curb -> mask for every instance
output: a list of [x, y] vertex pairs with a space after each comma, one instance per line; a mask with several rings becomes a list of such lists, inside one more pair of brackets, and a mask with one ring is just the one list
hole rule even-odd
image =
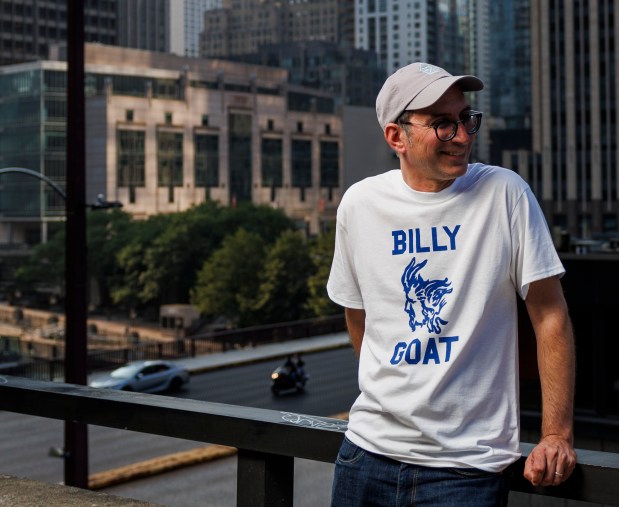
[[[191, 466], [233, 456], [238, 452], [236, 448], [227, 446], [213, 444], [207, 446], [154, 458], [129, 465], [89, 475], [89, 490], [98, 490], [139, 479], [153, 476]], [[348, 420], [348, 412], [343, 412], [330, 416], [330, 418]]]
[[186, 467], [232, 456], [237, 453], [237, 449], [232, 447], [217, 445], [209, 445], [209, 446], [167, 455], [106, 471], [89, 475], [88, 486], [90, 490], [98, 490], [113, 486], [118, 484], [156, 475]]
[[[327, 344], [316, 347], [303, 348], [298, 350], [292, 350], [288, 352], [280, 352], [233, 360], [233, 361], [216, 364], [188, 367], [190, 374], [198, 374], [210, 371], [214, 371], [231, 367], [247, 365], [277, 359], [282, 359], [292, 354], [298, 353], [306, 355], [342, 348], [351, 347], [350, 342], [342, 343]], [[182, 360], [177, 361], [182, 363]]]

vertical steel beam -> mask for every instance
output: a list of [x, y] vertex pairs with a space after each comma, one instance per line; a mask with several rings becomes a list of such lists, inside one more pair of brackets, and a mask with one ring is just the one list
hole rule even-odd
[[238, 456], [237, 485], [237, 507], [293, 507], [294, 475], [294, 457], [282, 456], [239, 449]]
[[[85, 106], [84, 83], [84, 6], [82, 0], [67, 0], [67, 123], [66, 146], [66, 239], [65, 262], [66, 295], [65, 304], [66, 325], [65, 368], [65, 382], [85, 385], [87, 381], [87, 337], [86, 330], [87, 308], [87, 284], [85, 178]], [[88, 489], [88, 447], [87, 428], [85, 424], [65, 421], [65, 465], [64, 476], [65, 484]]]

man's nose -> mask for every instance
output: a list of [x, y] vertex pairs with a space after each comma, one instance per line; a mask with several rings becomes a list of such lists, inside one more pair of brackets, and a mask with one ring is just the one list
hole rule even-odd
[[456, 133], [453, 139], [451, 139], [457, 142], [464, 143], [468, 142], [470, 136], [472, 136], [475, 134], [468, 134], [465, 127], [463, 123], [460, 122], [456, 124]]

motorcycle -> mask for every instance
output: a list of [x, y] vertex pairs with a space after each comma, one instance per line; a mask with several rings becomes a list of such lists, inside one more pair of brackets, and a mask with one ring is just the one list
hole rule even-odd
[[283, 392], [289, 392], [293, 391], [300, 392], [304, 392], [306, 383], [309, 379], [309, 377], [302, 368], [302, 365], [298, 366], [293, 364], [288, 360], [285, 364], [278, 367], [271, 373], [271, 392], [276, 396]]

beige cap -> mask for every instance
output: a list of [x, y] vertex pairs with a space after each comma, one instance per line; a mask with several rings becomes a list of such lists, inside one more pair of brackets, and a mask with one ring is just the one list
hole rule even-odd
[[438, 101], [442, 96], [453, 84], [457, 83], [463, 91], [479, 91], [485, 86], [480, 79], [471, 75], [454, 76], [441, 68], [427, 63], [415, 62], [399, 69], [386, 80], [376, 99], [376, 110], [379, 123], [383, 131], [388, 123], [393, 122], [406, 110], [416, 110], [428, 107]]

